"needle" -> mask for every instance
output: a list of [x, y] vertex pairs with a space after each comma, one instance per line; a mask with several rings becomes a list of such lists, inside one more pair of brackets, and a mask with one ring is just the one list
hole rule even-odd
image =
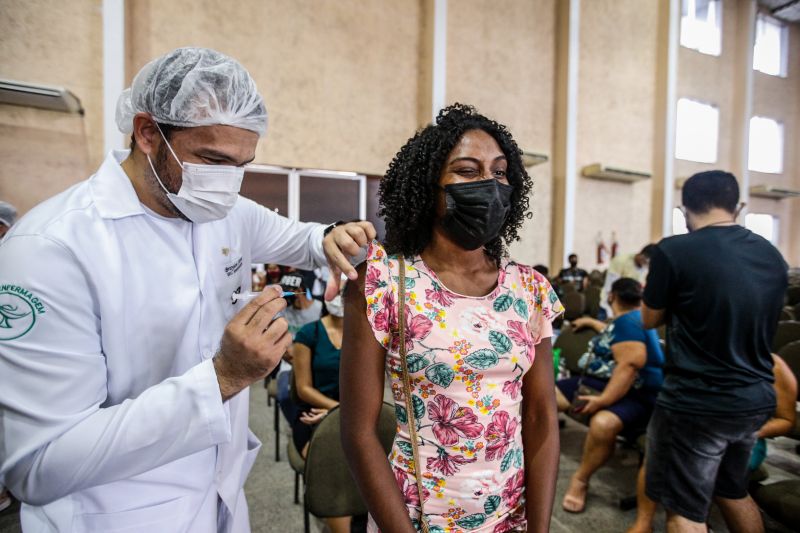
[[[233, 293], [232, 300], [235, 302], [239, 300], [249, 300], [259, 295], [261, 292], [248, 292], [244, 293]], [[283, 291], [281, 295], [282, 298], [293, 297], [303, 293], [300, 292]], [[310, 289], [306, 289], [305, 294], [306, 298], [312, 299], [312, 295]]]

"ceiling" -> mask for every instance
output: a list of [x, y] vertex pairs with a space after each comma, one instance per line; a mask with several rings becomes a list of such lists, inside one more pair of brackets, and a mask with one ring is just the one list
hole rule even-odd
[[775, 18], [791, 23], [796, 23], [800, 22], [800, 0], [758, 0], [759, 5], [770, 13]]

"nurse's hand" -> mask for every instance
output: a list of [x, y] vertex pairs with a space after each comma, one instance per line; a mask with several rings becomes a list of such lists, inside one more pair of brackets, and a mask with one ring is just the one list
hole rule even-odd
[[324, 297], [328, 301], [332, 300], [339, 292], [340, 281], [342, 272], [349, 279], [354, 281], [358, 277], [355, 269], [348, 258], [358, 256], [362, 249], [376, 237], [377, 233], [371, 222], [359, 221], [339, 225], [333, 228], [323, 240], [323, 248], [329, 264], [330, 273]]
[[281, 297], [281, 287], [272, 285], [267, 287], [247, 304], [226, 326], [218, 352], [213, 359], [223, 401], [227, 400], [255, 382], [264, 378], [279, 364], [282, 357], [292, 343], [291, 335], [288, 331], [288, 323], [283, 317], [275, 318], [277, 314], [286, 308], [286, 300]]

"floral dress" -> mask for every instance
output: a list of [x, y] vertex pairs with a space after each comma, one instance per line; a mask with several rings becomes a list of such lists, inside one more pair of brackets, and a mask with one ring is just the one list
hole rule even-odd
[[[522, 379], [534, 361], [536, 343], [552, 335], [551, 321], [564, 310], [546, 279], [532, 268], [506, 260], [501, 262], [497, 287], [486, 297], [461, 296], [447, 289], [419, 256], [406, 260], [406, 345], [414, 413], [417, 419], [425, 512], [433, 532], [477, 531], [499, 533], [525, 527], [523, 448], [521, 420]], [[398, 425], [389, 460], [413, 522], [418, 528], [419, 504], [399, 355], [398, 304], [399, 262], [397, 256], [388, 256], [381, 245], [374, 241], [368, 249], [365, 286], [367, 317], [376, 338], [387, 349], [386, 370], [392, 388]], [[378, 531], [370, 518], [369, 531]]]

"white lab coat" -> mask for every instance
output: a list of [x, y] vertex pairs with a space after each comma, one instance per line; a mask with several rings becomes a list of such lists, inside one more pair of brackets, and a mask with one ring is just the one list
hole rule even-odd
[[244, 532], [250, 529], [242, 487], [261, 444], [248, 429], [248, 390], [223, 404], [212, 362], [225, 325], [244, 303], [232, 304], [232, 292], [250, 290], [250, 262], [275, 263], [310, 268], [323, 264], [323, 225], [296, 223], [241, 197], [225, 220], [202, 224], [163, 218], [143, 208], [120, 164], [128, 151], [111, 152], [94, 176], [32, 209], [0, 244], [0, 308], [18, 313], [0, 322], [0, 481], [24, 502], [20, 518], [25, 532]]

